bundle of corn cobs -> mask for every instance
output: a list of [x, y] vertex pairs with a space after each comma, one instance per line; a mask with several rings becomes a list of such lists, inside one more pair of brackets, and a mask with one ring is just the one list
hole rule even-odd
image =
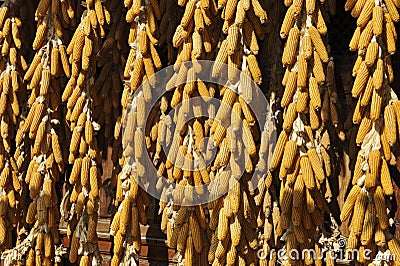
[[[176, 251], [174, 259], [179, 265], [323, 265], [335, 265], [334, 255], [339, 249], [333, 244], [342, 237], [330, 203], [334, 196], [331, 190], [339, 171], [333, 144], [342, 141], [353, 142], [360, 147], [353, 161], [352, 185], [340, 214], [341, 221], [350, 220], [345, 259], [377, 265], [400, 261], [400, 243], [394, 236], [395, 225], [393, 203], [392, 169], [395, 164], [400, 127], [400, 102], [390, 84], [395, 80], [391, 57], [396, 51], [397, 32], [394, 24], [400, 20], [398, 0], [347, 0], [344, 7], [358, 21], [349, 48], [359, 54], [353, 68], [355, 108], [351, 120], [356, 126], [345, 135], [338, 115], [334, 63], [330, 48], [329, 21], [337, 8], [335, 0], [177, 0], [90, 0], [80, 1], [60, 0], [3, 0], [0, 9], [0, 136], [0, 246], [5, 265], [58, 265], [65, 259], [80, 265], [99, 265], [103, 262], [99, 250], [97, 230], [101, 187], [113, 198], [111, 210], [113, 217], [110, 225], [112, 265], [134, 265], [138, 263], [142, 240], [140, 225], [147, 224], [147, 209], [157, 196], [162, 230], [166, 235], [167, 245]], [[66, 225], [70, 244], [67, 251], [62, 245], [59, 231], [61, 222]], [[354, 248], [360, 252], [371, 249], [370, 258], [352, 256]], [[317, 256], [293, 257], [293, 253], [311, 255], [303, 250], [314, 250]], [[104, 160], [111, 158], [111, 171], [103, 170]], [[283, 257], [278, 248], [287, 251]], [[102, 187], [102, 175], [107, 180]]]
[[340, 216], [342, 221], [350, 219], [350, 234], [348, 239], [347, 250], [371, 250], [370, 258], [352, 258], [350, 252], [347, 256], [364, 264], [372, 262], [377, 263], [390, 263], [390, 257], [383, 254], [392, 254], [397, 264], [399, 260], [400, 243], [393, 235], [394, 231], [393, 210], [389, 211], [392, 207], [389, 198], [394, 195], [391, 175], [389, 167], [396, 164], [396, 159], [393, 153], [397, 143], [400, 117], [400, 103], [394, 91], [390, 86], [394, 79], [391, 57], [396, 51], [396, 45], [397, 35], [394, 23], [400, 20], [398, 10], [400, 2], [391, 0], [383, 1], [368, 1], [346, 1], [345, 10], [351, 10], [351, 15], [357, 19], [357, 27], [349, 45], [350, 51], [358, 51], [358, 56], [353, 68], [353, 75], [355, 79], [352, 90], [353, 97], [357, 98], [356, 106], [352, 117], [353, 123], [359, 125], [355, 135], [355, 142], [360, 148], [357, 155], [352, 181], [353, 186], [348, 195]]

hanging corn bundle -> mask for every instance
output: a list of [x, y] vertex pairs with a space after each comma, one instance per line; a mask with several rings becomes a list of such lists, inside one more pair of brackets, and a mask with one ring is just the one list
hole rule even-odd
[[[254, 198], [254, 202], [258, 208], [257, 225], [259, 232], [259, 245], [260, 249], [258, 254], [260, 265], [275, 265], [277, 261], [277, 254], [274, 250], [279, 246], [279, 239], [275, 231], [280, 218], [278, 191], [276, 173], [272, 174], [268, 169], [268, 158], [272, 158], [271, 147], [268, 147], [266, 139], [268, 137], [271, 143], [276, 143], [276, 130], [270, 132], [264, 129], [262, 133], [259, 154], [259, 160], [255, 168], [255, 173], [258, 191]], [[282, 66], [281, 59], [282, 49], [280, 41], [280, 30], [281, 16], [285, 14], [284, 6], [282, 2], [277, 1], [268, 9], [267, 40], [267, 49], [265, 57], [269, 58], [267, 67], [270, 71], [267, 79], [268, 85], [269, 104], [276, 124], [282, 125], [282, 114], [279, 100], [282, 96], [283, 92], [282, 78], [284, 73]], [[259, 60], [264, 60], [261, 56]]]
[[[103, 106], [99, 107], [110, 92], [103, 91], [104, 87], [95, 87], [97, 64], [99, 58], [97, 56], [102, 47], [102, 38], [106, 36], [106, 29], [111, 21], [111, 13], [118, 4], [113, 1], [104, 4], [101, 0], [90, 1], [88, 0], [80, 22], [66, 50], [71, 66], [71, 76], [62, 95], [62, 100], [66, 102], [67, 110], [66, 116], [71, 132], [68, 161], [73, 166], [68, 179], [67, 194], [63, 200], [67, 210], [63, 217], [68, 223], [68, 234], [71, 240], [69, 258], [72, 263], [79, 261], [81, 265], [100, 264], [101, 260], [98, 248], [97, 224], [98, 214], [99, 189], [101, 185], [101, 152], [98, 146], [96, 132], [105, 127], [105, 122], [100, 119], [101, 115], [97, 114]], [[101, 72], [107, 73], [104, 65]], [[106, 86], [107, 90], [112, 88]]]
[[99, 72], [94, 83], [94, 97], [96, 97], [94, 109], [95, 110], [93, 119], [103, 126], [99, 132], [98, 146], [102, 148], [103, 154], [107, 154], [107, 148], [112, 145], [114, 154], [113, 162], [116, 162], [120, 151], [120, 141], [113, 142], [114, 127], [121, 111], [120, 102], [123, 84], [123, 77], [125, 58], [128, 52], [127, 38], [126, 33], [127, 27], [123, 20], [123, 4], [119, 1], [108, 1], [104, 3], [105, 7], [105, 22], [110, 25], [106, 35], [99, 51], [96, 55], [97, 65]]
[[[65, 140], [63, 131], [64, 127], [61, 110], [59, 108], [61, 101], [61, 88], [64, 84], [59, 77], [65, 74], [69, 76], [69, 65], [67, 61], [62, 62], [62, 59], [67, 57], [63, 40], [64, 30], [61, 25], [61, 19], [68, 26], [70, 17], [62, 17], [60, 1], [54, 0], [50, 1], [40, 1], [35, 14], [35, 18], [38, 22], [36, 34], [33, 44], [33, 48], [36, 52], [32, 62], [23, 77], [28, 83], [29, 96], [28, 103], [30, 107], [26, 119], [21, 123], [16, 136], [17, 149], [13, 157], [17, 159], [18, 172], [21, 177], [26, 171], [25, 180], [29, 189], [25, 193], [29, 194], [31, 201], [26, 211], [25, 222], [32, 226], [29, 238], [14, 249], [23, 251], [23, 255], [28, 256], [32, 263], [38, 265], [51, 265], [55, 258], [55, 245], [59, 244], [58, 225], [60, 217], [56, 187], [56, 183], [60, 180], [60, 175], [64, 170], [64, 156], [61, 143]], [[21, 261], [26, 258], [20, 257]]]
[[26, 96], [26, 88], [23, 83], [22, 77], [27, 68], [27, 64], [24, 57], [25, 53], [25, 48], [22, 43], [22, 38], [26, 36], [25, 21], [28, 12], [33, 12], [32, 4], [24, 7], [20, 5], [24, 3], [17, 1], [3, 1], [0, 10], [0, 25], [2, 36], [0, 43], [1, 47], [0, 64], [0, 85], [1, 89], [0, 98], [0, 173], [0, 213], [0, 249], [3, 250], [13, 247], [13, 238], [17, 235], [19, 243], [26, 236], [24, 230], [24, 225], [21, 211], [24, 207], [24, 196], [22, 192], [23, 185], [17, 171], [21, 161], [16, 159], [12, 154], [15, 150], [15, 137], [18, 127], [22, 120], [20, 117]]
[[[122, 116], [117, 123], [117, 127], [114, 133], [114, 137], [119, 140], [123, 148], [121, 155], [118, 146], [113, 149], [115, 158], [120, 158], [120, 168], [113, 169], [119, 174], [115, 176], [116, 188], [116, 196], [114, 204], [119, 208], [110, 224], [110, 234], [114, 236], [114, 241], [112, 265], [124, 264], [129, 265], [137, 260], [141, 245], [140, 224], [147, 224], [146, 207], [149, 203], [149, 196], [139, 185], [140, 180], [147, 177], [147, 171], [143, 163], [146, 150], [144, 139], [146, 137], [146, 144], [151, 144], [155, 137], [148, 136], [144, 137], [142, 129], [148, 126], [145, 122], [145, 106], [152, 98], [152, 90], [156, 84], [154, 73], [162, 67], [161, 60], [156, 49], [158, 44], [159, 30], [156, 21], [161, 18], [160, 6], [157, 1], [149, 1], [144, 5], [139, 1], [124, 1], [125, 6], [128, 10], [126, 14], [126, 20], [130, 25], [128, 41], [130, 50], [123, 75], [125, 82], [121, 100], [122, 106]], [[136, 96], [135, 91], [140, 88], [143, 92]], [[125, 129], [121, 128], [123, 122]], [[135, 165], [131, 165], [134, 160]]]
[[[199, 60], [214, 59], [213, 49], [220, 34], [217, 17], [218, 11], [214, 1], [202, 0], [198, 1], [178, 1], [178, 6], [183, 7], [183, 14], [171, 40], [167, 40], [171, 35], [165, 37], [168, 44], [168, 53], [171, 58], [171, 45], [179, 50], [173, 68], [173, 74], [166, 84], [166, 90], [172, 92], [171, 105], [172, 111], [168, 113], [169, 106], [166, 94], [162, 96], [159, 111], [161, 115], [154, 131], [157, 131], [156, 145], [153, 149], [153, 161], [158, 169], [157, 189], [161, 191], [160, 214], [162, 213], [161, 230], [167, 234], [167, 241], [170, 248], [176, 249], [175, 257], [180, 265], [206, 265], [209, 243], [207, 232], [206, 210], [201, 199], [208, 194], [204, 185], [210, 182], [208, 170], [204, 156], [205, 140], [209, 135], [210, 120], [205, 117], [213, 116], [208, 113], [215, 106], [209, 102], [215, 93], [215, 87], [210, 85], [202, 77], [202, 71], [207, 72], [207, 64]], [[167, 10], [164, 17], [171, 16], [172, 10]], [[180, 10], [177, 6], [168, 6], [166, 8]], [[169, 146], [167, 150], [162, 149]]]
[[[215, 186], [211, 186], [210, 196], [213, 200], [220, 190], [229, 190], [226, 196], [218, 198], [209, 204], [210, 213], [211, 244], [208, 256], [208, 261], [214, 265], [254, 265], [258, 264], [257, 250], [261, 242], [264, 223], [264, 212], [260, 210], [259, 200], [264, 198], [265, 178], [266, 168], [270, 151], [269, 141], [274, 131], [274, 126], [270, 117], [256, 117], [256, 109], [264, 109], [268, 106], [257, 106], [258, 99], [263, 97], [257, 86], [261, 84], [262, 80], [261, 72], [257, 59], [259, 48], [258, 41], [264, 39], [267, 16], [265, 3], [260, 1], [228, 1], [218, 1], [219, 8], [223, 8], [224, 23], [222, 30], [228, 37], [222, 41], [216, 59], [216, 63], [211, 72], [211, 77], [221, 77], [227, 74], [227, 85], [221, 89], [222, 101], [221, 105], [217, 112], [210, 129], [211, 138], [218, 149], [210, 175], [211, 180], [219, 180]], [[255, 189], [258, 184], [253, 182], [253, 174], [259, 178], [259, 194], [255, 197]], [[222, 71], [219, 63], [224, 63], [228, 65], [227, 72]], [[223, 127], [228, 119], [229, 128]], [[271, 180], [271, 175], [266, 178]]]
[[[317, 256], [315, 261], [309, 256], [305, 258], [295, 258], [289, 255], [297, 250], [299, 255], [303, 249], [313, 249], [319, 254], [322, 248], [315, 240], [315, 236], [326, 237], [322, 234], [324, 213], [329, 212], [326, 201], [331, 196], [328, 178], [332, 176], [332, 167], [328, 150], [330, 143], [328, 128], [332, 125], [337, 127], [338, 121], [335, 103], [336, 99], [334, 83], [333, 61], [329, 56], [327, 47], [324, 41], [327, 30], [325, 22], [329, 13], [334, 13], [334, 1], [285, 1], [288, 8], [282, 24], [280, 34], [282, 38], [287, 38], [281, 61], [287, 67], [282, 83], [285, 87], [280, 103], [284, 110], [283, 129], [278, 138], [275, 151], [269, 167], [271, 171], [279, 169], [279, 177], [281, 181], [281, 186], [279, 199], [281, 215], [276, 230], [278, 236], [284, 234], [288, 263], [293, 264], [296, 260], [304, 259], [306, 265], [321, 264], [321, 257]], [[327, 265], [333, 265], [330, 256], [327, 256]], [[333, 234], [332, 239], [338, 235]]]
[[[350, 233], [347, 245], [347, 250], [370, 250], [371, 259], [378, 258], [374, 263], [381, 263], [394, 257], [380, 255], [385, 252], [395, 255], [396, 263], [400, 262], [399, 243], [390, 232], [394, 225], [391, 218], [394, 213], [389, 213], [387, 201], [393, 194], [392, 179], [389, 170], [389, 165], [396, 164], [394, 156], [392, 152], [397, 143], [400, 117], [400, 102], [389, 84], [393, 82], [394, 76], [392, 66], [391, 57], [396, 51], [396, 45], [397, 35], [394, 23], [400, 20], [398, 10], [400, 2], [391, 0], [379, 1], [353, 1], [347, 0], [345, 6], [345, 10], [351, 10], [351, 15], [357, 19], [357, 27], [349, 45], [351, 51], [358, 51], [358, 56], [353, 69], [354, 83], [352, 89], [353, 97], [357, 98], [357, 103], [353, 115], [353, 123], [359, 125], [356, 137], [356, 144], [361, 147], [358, 153], [354, 169], [352, 183], [353, 187], [348, 195], [341, 212], [341, 221], [350, 220]], [[355, 258], [348, 254], [350, 258], [356, 260], [365, 265], [371, 261], [362, 256]]]

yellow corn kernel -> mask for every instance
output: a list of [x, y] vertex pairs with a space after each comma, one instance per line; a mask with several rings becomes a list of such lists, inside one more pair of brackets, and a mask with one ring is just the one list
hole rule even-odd
[[352, 9], [357, 2], [357, 0], [346, 0], [345, 7], [345, 11], [348, 11]]
[[151, 57], [149, 56], [144, 56], [143, 58], [143, 62], [146, 74], [148, 78], [149, 82], [152, 87], [154, 87], [157, 81], [155, 74], [154, 76], [155, 72], [154, 65]]
[[354, 64], [352, 71], [352, 75], [354, 78], [357, 74], [357, 70], [358, 71], [361, 65], [364, 61], [363, 57], [359, 55], [357, 58], [356, 62]]
[[114, 216], [113, 218], [110, 226], [110, 230], [112, 230], [112, 233], [109, 234], [115, 235], [115, 231], [116, 233], [119, 229], [120, 221], [120, 216], [121, 212], [117, 211]]
[[7, 5], [3, 6], [0, 10], [0, 28], [2, 28], [4, 24], [4, 23], [9, 11], [9, 7], [10, 6]]
[[308, 15], [312, 15], [314, 13], [315, 9], [316, 1], [314, 0], [307, 0], [305, 1], [306, 7], [306, 12]]

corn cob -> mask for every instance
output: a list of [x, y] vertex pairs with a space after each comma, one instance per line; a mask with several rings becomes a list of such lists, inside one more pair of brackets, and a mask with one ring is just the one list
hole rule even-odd
[[320, 35], [317, 29], [313, 26], [312, 26], [308, 28], [308, 31], [311, 37], [311, 39], [316, 50], [319, 56], [324, 63], [327, 63], [329, 59], [328, 54], [322, 40]]
[[285, 65], [292, 65], [295, 63], [296, 59], [296, 53], [300, 36], [300, 32], [298, 28], [295, 27], [290, 29], [287, 41], [282, 58], [282, 63]]
[[361, 190], [360, 186], [354, 185], [346, 199], [345, 203], [342, 208], [340, 216], [340, 219], [343, 221], [347, 220], [349, 217], [356, 201], [358, 197]]
[[380, 227], [384, 230], [388, 227], [388, 216], [387, 216], [385, 200], [383, 191], [381, 187], [382, 186], [378, 186], [375, 191], [374, 195], [373, 196], [375, 206]]

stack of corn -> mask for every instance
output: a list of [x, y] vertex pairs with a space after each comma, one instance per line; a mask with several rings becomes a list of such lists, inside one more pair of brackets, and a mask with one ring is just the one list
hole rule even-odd
[[[115, 154], [116, 158], [120, 158], [119, 162], [122, 169], [116, 168], [115, 171], [120, 171], [116, 177], [116, 192], [115, 205], [119, 207], [110, 226], [110, 234], [114, 236], [114, 241], [112, 265], [129, 264], [137, 260], [141, 245], [140, 224], [146, 224], [147, 220], [145, 208], [149, 203], [149, 196], [139, 185], [139, 180], [146, 176], [146, 168], [143, 164], [143, 159], [146, 155], [146, 147], [144, 143], [143, 129], [147, 126], [145, 119], [145, 113], [146, 103], [152, 99], [152, 89], [155, 85], [154, 73], [162, 66], [157, 50], [159, 32], [156, 21], [160, 19], [161, 15], [160, 7], [157, 1], [151, 1], [143, 6], [141, 1], [135, 0], [131, 1], [124, 1], [125, 6], [128, 10], [126, 14], [126, 20], [130, 25], [128, 41], [130, 50], [123, 74], [125, 81], [121, 100], [122, 108], [122, 115], [114, 132], [115, 138], [119, 140], [123, 148], [122, 154]], [[141, 89], [142, 93], [135, 96], [134, 94], [142, 84], [146, 84]], [[122, 123], [125, 123], [125, 129], [121, 128]], [[118, 149], [112, 149], [114, 153]]]
[[[347, 246], [348, 250], [358, 249], [360, 253], [367, 249], [371, 250], [371, 259], [378, 257], [377, 263], [382, 263], [385, 258], [381, 253], [390, 252], [396, 256], [396, 263], [400, 262], [400, 244], [390, 232], [390, 227], [394, 226], [392, 217], [393, 213], [388, 213], [387, 199], [393, 195], [393, 189], [389, 166], [396, 163], [395, 158], [392, 152], [398, 140], [398, 131], [400, 127], [400, 102], [390, 86], [394, 78], [391, 57], [395, 52], [397, 35], [394, 24], [400, 20], [400, 16], [397, 10], [400, 6], [400, 2], [391, 0], [379, 1], [370, 0], [362, 1], [353, 1], [347, 0], [345, 6], [345, 10], [351, 10], [351, 15], [357, 19], [357, 27], [350, 43], [350, 51], [358, 51], [358, 57], [353, 69], [353, 75], [355, 79], [352, 90], [353, 97], [357, 98], [357, 103], [353, 115], [353, 124], [359, 124], [356, 140], [357, 145], [361, 147], [356, 160], [352, 182], [353, 186], [346, 200], [341, 212], [341, 221], [350, 220], [350, 233]], [[370, 262], [364, 256], [353, 258], [363, 264]]]
[[[260, 85], [262, 81], [261, 71], [257, 59], [259, 48], [258, 41], [264, 39], [267, 16], [265, 2], [257, 1], [228, 1], [218, 1], [219, 8], [223, 8], [223, 16], [224, 22], [222, 30], [228, 37], [221, 43], [211, 75], [215, 77], [227, 75], [220, 71], [219, 62], [228, 64], [227, 83], [221, 90], [222, 102], [210, 129], [211, 138], [218, 149], [210, 177], [219, 184], [211, 187], [210, 197], [214, 199], [219, 190], [229, 190], [226, 196], [218, 198], [208, 205], [211, 212], [209, 226], [212, 232], [211, 243], [208, 259], [213, 265], [258, 265], [257, 251], [261, 238], [264, 222], [264, 210], [259, 206], [265, 190], [261, 187], [265, 184], [263, 167], [266, 163], [269, 150], [268, 143], [268, 137], [272, 128], [268, 123], [264, 124], [255, 115], [254, 104], [260, 96], [261, 91], [256, 85]], [[258, 200], [254, 196], [256, 184], [252, 180], [256, 168], [260, 178], [260, 188]], [[228, 128], [224, 128], [223, 124], [229, 124]], [[258, 146], [261, 138], [262, 145]], [[258, 129], [260, 125], [263, 132]]]
[[[166, 233], [169, 247], [177, 250], [176, 257], [179, 265], [207, 265], [207, 258], [209, 242], [206, 232], [207, 224], [205, 207], [198, 200], [208, 194], [202, 185], [210, 183], [208, 170], [205, 165], [205, 160], [203, 152], [205, 138], [209, 135], [206, 118], [202, 117], [202, 114], [207, 114], [208, 109], [203, 109], [213, 95], [215, 88], [202, 80], [201, 73], [206, 66], [197, 60], [213, 59], [213, 48], [216, 44], [215, 39], [219, 37], [218, 21], [216, 17], [218, 11], [214, 1], [204, 0], [190, 0], [188, 1], [178, 1], [178, 6], [167, 6], [179, 10], [183, 7], [184, 11], [173, 35], [172, 44], [178, 51], [177, 58], [173, 67], [174, 73], [167, 84], [167, 91], [172, 91], [171, 107], [174, 111], [167, 114], [168, 104], [165, 95], [161, 99], [160, 110], [161, 112], [156, 150], [154, 154], [153, 160], [159, 170], [159, 177], [157, 187], [161, 192], [160, 213], [162, 212], [161, 230]], [[171, 148], [164, 153], [161, 148], [165, 146]], [[171, 10], [163, 16], [170, 16]], [[167, 44], [169, 36], [165, 36]], [[194, 166], [198, 163], [199, 167]]]
[[[330, 137], [327, 129], [331, 124], [337, 127], [338, 121], [335, 104], [335, 90], [333, 82], [333, 63], [328, 54], [328, 50], [323, 39], [327, 32], [325, 21], [329, 13], [334, 13], [334, 1], [309, 1], [296, 0], [284, 2], [288, 7], [281, 29], [281, 37], [287, 39], [282, 58], [282, 62], [287, 68], [282, 82], [285, 88], [281, 101], [281, 106], [285, 109], [284, 114], [283, 129], [278, 138], [275, 152], [270, 165], [271, 172], [278, 169], [281, 182], [280, 200], [281, 218], [275, 233], [279, 235], [284, 234], [288, 263], [297, 263], [288, 255], [295, 250], [315, 249], [317, 253], [321, 253], [321, 248], [315, 241], [315, 235], [319, 235], [323, 230], [322, 225], [324, 213], [328, 210], [324, 196], [329, 196], [329, 183], [327, 179], [333, 173], [329, 155], [327, 151]], [[306, 265], [321, 264], [321, 256], [317, 256], [316, 262], [309, 256], [304, 258]], [[326, 263], [333, 265], [329, 255]]]
[[0, 8], [1, 47], [0, 66], [0, 84], [1, 88], [0, 99], [0, 164], [0, 189], [1, 193], [0, 202], [1, 206], [0, 223], [0, 249], [2, 250], [13, 247], [13, 233], [16, 232], [10, 228], [17, 227], [18, 241], [25, 237], [25, 233], [21, 210], [24, 208], [24, 196], [22, 192], [23, 185], [21, 179], [18, 175], [18, 168], [22, 163], [23, 159], [15, 157], [11, 154], [15, 151], [15, 135], [21, 121], [20, 117], [26, 96], [26, 88], [23, 83], [22, 76], [28, 67], [24, 57], [24, 47], [21, 39], [25, 37], [26, 30], [23, 26], [23, 15], [33, 10], [31, 5], [25, 7], [21, 6], [22, 2], [16, 1], [4, 1]]
[[111, 13], [118, 5], [113, 1], [104, 3], [100, 0], [88, 1], [80, 22], [66, 50], [71, 66], [71, 76], [62, 95], [62, 101], [66, 102], [67, 109], [66, 118], [72, 132], [70, 142], [68, 162], [73, 165], [68, 181], [71, 186], [67, 190], [66, 204], [71, 206], [64, 215], [64, 219], [68, 222], [68, 234], [71, 239], [69, 258], [72, 263], [79, 260], [81, 265], [100, 264], [101, 258], [98, 249], [97, 225], [98, 213], [99, 189], [101, 185], [101, 166], [102, 160], [95, 133], [104, 127], [105, 121], [94, 121], [101, 116], [95, 113], [100, 112], [97, 107], [101, 104], [110, 92], [99, 90], [105, 87], [98, 88], [94, 86], [96, 77], [98, 54], [102, 47], [102, 38], [106, 36], [106, 29], [111, 21]]

